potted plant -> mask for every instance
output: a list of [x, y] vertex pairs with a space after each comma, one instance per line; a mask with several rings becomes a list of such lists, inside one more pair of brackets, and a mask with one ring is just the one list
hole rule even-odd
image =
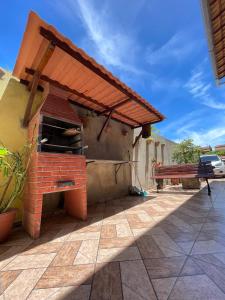
[[17, 213], [17, 209], [12, 208], [14, 202], [21, 194], [23, 190], [27, 172], [30, 159], [30, 145], [24, 146], [22, 152], [12, 152], [2, 144], [0, 146], [0, 202], [0, 243], [6, 240], [10, 232]]
[[[173, 161], [179, 164], [198, 163], [199, 161], [199, 157], [201, 153], [201, 151], [200, 147], [195, 145], [192, 139], [185, 139], [177, 145], [173, 153]], [[183, 179], [181, 180], [182, 184], [183, 189], [199, 189], [201, 185], [200, 179], [196, 178], [191, 178], [189, 179]]]

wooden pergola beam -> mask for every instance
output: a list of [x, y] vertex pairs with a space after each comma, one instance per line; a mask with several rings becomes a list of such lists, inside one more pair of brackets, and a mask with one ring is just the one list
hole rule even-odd
[[33, 102], [34, 100], [35, 94], [37, 90], [38, 85], [40, 77], [40, 73], [39, 72], [35, 72], [33, 79], [31, 82], [30, 94], [28, 100], [24, 116], [23, 121], [23, 126], [26, 127], [27, 127], [29, 122], [30, 116], [32, 109]]
[[[105, 105], [104, 104], [99, 102], [91, 97], [87, 96], [86, 95], [68, 87], [69, 86], [63, 85], [57, 81], [53, 80], [48, 77], [44, 75], [41, 75], [39, 79], [47, 82], [54, 86], [58, 87], [73, 94], [90, 102], [100, 107], [105, 110], [106, 110], [110, 109], [111, 112], [111, 110], [109, 106]], [[133, 124], [135, 124], [141, 125], [138, 121], [116, 110], [114, 110], [114, 114], [116, 114], [130, 121], [132, 124], [129, 124], [127, 125], [134, 126]], [[25, 70], [27, 74], [33, 75], [35, 72], [35, 70], [27, 68]]]
[[40, 80], [41, 74], [41, 73], [48, 62], [54, 51], [55, 47], [52, 42], [50, 42], [47, 47], [44, 53], [40, 59], [40, 60], [35, 72], [34, 72], [32, 81], [29, 83], [28, 88], [30, 91], [30, 93], [27, 104], [23, 120], [23, 126], [26, 127], [27, 127], [30, 120], [30, 117], [32, 109], [33, 103], [38, 86]]
[[126, 99], [110, 107], [109, 108], [109, 109], [103, 111], [98, 115], [104, 115], [106, 113], [111, 112], [109, 111], [114, 110], [126, 104], [131, 101], [133, 100], [129, 98], [127, 99]]
[[160, 120], [164, 120], [164, 116], [162, 115], [156, 110], [148, 105], [143, 101], [141, 101], [138, 97], [134, 95], [119, 82], [112, 78], [107, 74], [102, 71], [98, 66], [93, 65], [93, 63], [89, 60], [85, 58], [77, 51], [71, 47], [65, 42], [59, 39], [52, 31], [45, 28], [41, 26], [40, 29], [40, 33], [43, 37], [52, 42], [59, 48], [78, 61], [92, 71], [97, 75], [109, 83], [121, 92], [151, 113], [155, 114]]
[[[95, 109], [92, 109], [89, 107], [85, 105], [80, 103], [77, 101], [73, 99], [68, 98], [68, 101], [72, 102], [71, 103], [76, 105], [87, 110], [94, 112], [98, 115], [101, 112]], [[111, 116], [111, 119], [122, 124], [130, 127], [130, 128], [134, 129], [134, 126], [130, 125], [127, 123], [126, 123], [121, 120]]]
[[100, 141], [101, 137], [103, 133], [103, 132], [108, 125], [110, 121], [113, 111], [114, 110], [112, 110], [107, 117], [107, 118], [104, 123], [100, 131], [100, 132], [97, 137], [97, 140]]
[[133, 126], [133, 129], [139, 128], [143, 126], [144, 125], [149, 125], [147, 124], [152, 125], [160, 122], [160, 120], [156, 120], [155, 122], [154, 120], [151, 122], [144, 123], [142, 124], [137, 126]]
[[135, 140], [132, 146], [134, 148], [141, 137], [142, 133], [142, 129], [137, 137], [136, 135], [136, 137]]

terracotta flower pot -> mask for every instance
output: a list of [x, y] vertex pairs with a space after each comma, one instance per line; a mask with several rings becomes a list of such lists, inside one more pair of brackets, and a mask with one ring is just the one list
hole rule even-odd
[[171, 184], [174, 185], [179, 185], [180, 181], [180, 179], [178, 178], [175, 178], [171, 179]]
[[16, 215], [17, 211], [18, 210], [13, 208], [11, 209], [10, 209], [4, 213], [1, 213], [0, 216], [0, 242], [4, 242], [8, 237], [12, 228]]

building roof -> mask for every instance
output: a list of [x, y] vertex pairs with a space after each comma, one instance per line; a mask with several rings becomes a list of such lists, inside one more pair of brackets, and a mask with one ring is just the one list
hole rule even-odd
[[207, 151], [212, 151], [212, 147], [209, 145], [208, 146], [204, 146], [200, 147], [202, 149], [200, 150]]
[[12, 74], [17, 77], [24, 83], [31, 84], [35, 74], [39, 73], [41, 85], [47, 82], [57, 87], [61, 88], [70, 95], [69, 99], [82, 106], [107, 116], [111, 113], [112, 118], [129, 125], [132, 127], [138, 127], [147, 123], [155, 123], [164, 119], [164, 116], [138, 94], [122, 82], [111, 73], [89, 56], [81, 49], [76, 46], [67, 38], [62, 35], [52, 26], [43, 21], [36, 13], [30, 12], [27, 24], [15, 66]]
[[209, 47], [209, 49], [211, 56], [213, 68], [217, 83], [220, 84], [222, 79], [225, 77], [225, 0], [202, 0], [202, 6], [206, 29]]

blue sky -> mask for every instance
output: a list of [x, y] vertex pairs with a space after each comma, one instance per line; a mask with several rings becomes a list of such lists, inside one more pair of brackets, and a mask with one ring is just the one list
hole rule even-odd
[[152, 0], [61, 0], [18, 1], [10, 0], [1, 2], [0, 35], [0, 65], [4, 68], [12, 70], [17, 56], [29, 11], [34, 10], [45, 20], [55, 26], [60, 31], [111, 71], [145, 98], [166, 116], [166, 120], [157, 125], [161, 135], [176, 141], [186, 138], [192, 138], [196, 144], [203, 145], [225, 144], [225, 101], [225, 87], [217, 87], [213, 76], [199, 0], [168, 0], [164, 1]]

